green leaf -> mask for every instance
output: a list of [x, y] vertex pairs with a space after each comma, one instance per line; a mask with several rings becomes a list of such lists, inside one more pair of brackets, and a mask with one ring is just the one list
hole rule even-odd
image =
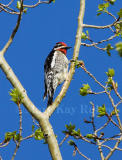
[[89, 37], [89, 32], [90, 31], [86, 30], [86, 33]]
[[72, 140], [70, 140], [68, 141], [69, 145], [74, 146], [75, 146], [75, 142]]
[[83, 84], [83, 88], [87, 90], [91, 88], [90, 87], [88, 84]]
[[108, 1], [107, 3], [99, 4], [98, 6], [99, 10], [97, 11], [106, 11], [109, 6], [109, 5]]
[[113, 88], [112, 86], [108, 86], [108, 88], [106, 88], [110, 91], [114, 89]]
[[109, 7], [109, 3], [107, 2], [108, 3], [104, 3], [104, 7], [107, 8]]
[[25, 13], [27, 13], [28, 8], [26, 8], [22, 11]]
[[85, 96], [89, 93], [88, 91], [90, 90], [90, 86], [87, 84], [83, 84], [83, 87], [80, 88], [80, 95]]
[[22, 136], [19, 135], [21, 134], [16, 134], [15, 136], [14, 134], [14, 139], [19, 142], [21, 140]]
[[117, 13], [121, 19], [122, 17], [122, 7], [119, 12]]
[[117, 23], [119, 24], [115, 24], [116, 32], [116, 36], [121, 36], [122, 39], [122, 23]]
[[108, 44], [106, 47], [106, 49], [108, 56], [111, 56], [110, 50], [113, 50], [115, 48], [110, 45], [112, 44]]
[[20, 1], [17, 1], [17, 7], [20, 11], [21, 5]]
[[[108, 81], [106, 82], [108, 86], [107, 87], [109, 88], [107, 88], [110, 92], [113, 88], [113, 80], [111, 76], [109, 78], [108, 76]], [[108, 73], [109, 72], [105, 73], [108, 74]]]
[[73, 125], [70, 123], [69, 125], [65, 125], [66, 129], [71, 133], [75, 128], [75, 125]]
[[44, 139], [44, 135], [41, 129], [42, 128], [38, 128], [35, 132], [34, 138], [37, 140], [41, 140]]
[[81, 67], [84, 63], [82, 60], [78, 61], [80, 60], [76, 60], [75, 63], [76, 68], [77, 68]]
[[103, 11], [105, 7], [104, 8], [104, 4], [100, 4], [98, 5], [99, 11]]
[[[113, 115], [116, 115], [115, 111], [114, 110], [110, 113]], [[118, 113], [121, 111], [117, 110], [117, 114]]]
[[94, 137], [93, 134], [88, 134], [87, 133], [86, 138], [91, 139], [95, 138]]
[[100, 12], [96, 14], [98, 15], [97, 16], [101, 15], [103, 13]]
[[5, 135], [5, 142], [7, 142], [11, 140], [16, 134], [16, 131], [12, 132], [6, 132]]
[[101, 117], [105, 115], [105, 112], [101, 112], [103, 113], [99, 113], [98, 117]]
[[117, 1], [115, 0], [109, 0], [109, 2], [111, 5], [115, 5], [113, 4]]
[[106, 115], [106, 108], [104, 103], [103, 105], [98, 107], [98, 114], [99, 112], [98, 117], [102, 117], [102, 116]]
[[88, 39], [88, 35], [87, 37], [86, 33], [82, 32], [81, 39], [84, 40]]
[[122, 42], [118, 42], [117, 44], [116, 42], [116, 50], [117, 50], [120, 57], [122, 57]]
[[18, 89], [14, 88], [15, 89], [11, 89], [11, 91], [9, 93], [12, 98], [11, 100], [16, 103], [16, 104], [21, 103], [21, 102], [23, 98], [22, 94], [20, 93]]
[[76, 136], [80, 136], [81, 135], [80, 130], [79, 128], [77, 131], [75, 130], [72, 131], [72, 135]]
[[[108, 71], [107, 73], [106, 71], [107, 76], [109, 77], [113, 77], [115, 74], [115, 70], [113, 68], [109, 68]], [[109, 79], [109, 81], [111, 80], [113, 79]]]

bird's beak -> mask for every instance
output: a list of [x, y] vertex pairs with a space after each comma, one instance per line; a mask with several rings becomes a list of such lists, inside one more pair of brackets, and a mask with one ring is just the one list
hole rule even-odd
[[65, 49], [69, 49], [73, 47], [66, 46]]

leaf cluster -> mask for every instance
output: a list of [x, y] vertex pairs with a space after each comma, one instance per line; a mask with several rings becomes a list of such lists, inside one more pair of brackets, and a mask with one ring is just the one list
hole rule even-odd
[[70, 146], [76, 146], [75, 142], [73, 140], [69, 140], [68, 142]]
[[99, 112], [98, 117], [102, 117], [102, 116], [106, 115], [106, 108], [104, 103], [103, 105], [98, 107], [98, 114]]
[[81, 135], [80, 129], [76, 130], [75, 129], [75, 125], [73, 125], [70, 123], [69, 125], [65, 125], [65, 126], [67, 130], [65, 131], [63, 131], [63, 133], [68, 134], [73, 136], [78, 137]]
[[115, 83], [113, 79], [113, 78], [115, 74], [115, 72], [113, 68], [109, 68], [108, 71], [107, 73], [106, 71], [106, 73], [108, 77], [108, 79], [106, 83], [107, 83], [108, 89], [110, 91], [115, 88], [117, 89], [118, 87], [118, 83], [117, 82]]
[[112, 56], [111, 55], [110, 51], [114, 49], [114, 47], [112, 47], [110, 43], [108, 45], [107, 43], [106, 49], [108, 56]]
[[5, 135], [5, 143], [11, 140], [12, 139], [18, 141], [20, 141], [22, 137], [21, 137], [19, 133], [18, 135], [16, 131], [12, 131], [14, 132], [6, 132]]
[[90, 86], [87, 84], [83, 84], [83, 87], [80, 88], [80, 95], [85, 96], [89, 93], [90, 89]]
[[21, 93], [20, 93], [18, 89], [14, 88], [15, 89], [11, 89], [11, 91], [9, 93], [12, 98], [10, 99], [17, 104], [19, 104], [17, 103], [21, 104], [23, 97]]
[[40, 129], [42, 128], [37, 128], [39, 129], [36, 129], [34, 136], [34, 137], [36, 140], [40, 140], [44, 139], [44, 135], [42, 130]]
[[84, 32], [82, 32], [81, 39], [85, 41], [87, 39], [89, 39], [89, 33], [87, 29], [86, 33]]
[[116, 45], [116, 50], [117, 50], [120, 57], [122, 57], [122, 42], [118, 42]]

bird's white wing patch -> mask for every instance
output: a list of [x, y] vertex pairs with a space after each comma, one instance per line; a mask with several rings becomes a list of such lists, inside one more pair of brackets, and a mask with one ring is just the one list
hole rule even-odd
[[53, 68], [55, 66], [55, 62], [57, 55], [57, 53], [55, 51], [51, 64], [51, 68]]

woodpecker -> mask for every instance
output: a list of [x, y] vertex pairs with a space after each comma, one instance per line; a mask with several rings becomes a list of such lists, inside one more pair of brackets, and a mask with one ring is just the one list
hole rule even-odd
[[65, 82], [68, 72], [68, 60], [66, 56], [67, 54], [67, 50], [71, 48], [72, 47], [68, 47], [64, 42], [58, 42], [54, 47], [47, 57], [45, 61], [44, 68], [44, 78], [45, 90], [43, 99], [45, 99], [48, 95], [48, 101], [47, 106], [51, 105], [53, 101], [53, 97], [56, 89], [64, 80]]

